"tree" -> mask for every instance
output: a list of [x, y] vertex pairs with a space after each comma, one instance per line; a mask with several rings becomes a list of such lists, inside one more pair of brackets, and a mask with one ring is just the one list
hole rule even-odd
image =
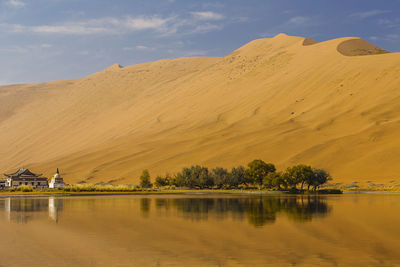
[[281, 189], [281, 185], [285, 186], [285, 182], [280, 172], [272, 172], [265, 176], [263, 180], [263, 185], [266, 187], [271, 188], [276, 187], [277, 189]]
[[150, 175], [148, 170], [143, 170], [142, 175], [140, 177], [140, 186], [143, 188], [151, 188], [152, 186], [150, 179]]
[[163, 177], [157, 176], [159, 177], [156, 177], [154, 184], [155, 186], [159, 188], [160, 187], [167, 186], [169, 184], [169, 180], [168, 177]]
[[311, 178], [308, 184], [308, 190], [310, 186], [314, 186], [313, 187], [314, 192], [318, 187], [330, 180], [331, 180], [331, 178], [330, 174], [326, 171], [322, 169], [313, 169], [313, 171], [312, 180]]
[[291, 167], [287, 168], [286, 172], [285, 174], [288, 185], [292, 186], [292, 188], [296, 188], [297, 184], [301, 184], [301, 191], [303, 188], [304, 184], [311, 180], [312, 178], [313, 172], [311, 167], [309, 166], [304, 165], [300, 164], [302, 165], [298, 165]]
[[207, 168], [196, 165], [197, 166], [192, 166], [189, 168], [186, 167], [182, 169], [182, 172], [181, 172], [176, 175], [175, 182], [177, 186], [185, 186], [191, 188], [199, 187], [202, 188], [209, 187], [213, 185], [213, 181], [211, 177]]
[[256, 184], [262, 185], [264, 177], [268, 175], [269, 173], [277, 171], [274, 165], [270, 163], [265, 163], [264, 161], [260, 160], [254, 160], [248, 164], [248, 168], [246, 171], [246, 178], [253, 183]]
[[229, 185], [234, 187], [238, 187], [240, 184], [244, 184], [246, 183], [245, 172], [245, 167], [241, 166], [240, 166], [232, 168], [230, 175]]
[[220, 188], [224, 186], [225, 185], [229, 185], [230, 181], [230, 175], [227, 169], [225, 169], [221, 167], [217, 167], [213, 169], [211, 175], [214, 185], [218, 186]]

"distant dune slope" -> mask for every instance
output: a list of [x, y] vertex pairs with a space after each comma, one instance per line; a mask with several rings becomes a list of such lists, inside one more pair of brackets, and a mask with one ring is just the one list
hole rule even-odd
[[24, 166], [49, 176], [59, 166], [68, 182], [85, 181], [89, 183], [107, 182], [120, 183], [137, 183], [141, 171], [146, 168], [153, 175], [175, 172], [186, 165], [199, 164], [211, 167], [220, 166], [229, 168], [259, 158], [275, 163], [282, 169], [292, 164], [304, 163], [330, 170], [336, 181], [346, 182], [371, 180], [383, 182], [400, 178], [400, 114], [400, 53], [389, 53], [358, 38], [344, 38], [318, 43], [310, 39], [281, 34], [273, 38], [255, 40], [222, 58], [185, 58], [153, 62], [126, 67], [116, 65], [85, 78], [74, 80], [0, 87], [0, 170], [6, 172]]

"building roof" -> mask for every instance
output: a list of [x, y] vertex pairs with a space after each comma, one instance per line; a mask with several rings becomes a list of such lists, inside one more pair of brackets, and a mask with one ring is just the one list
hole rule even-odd
[[35, 174], [30, 171], [28, 170], [30, 169], [22, 168], [16, 172], [12, 174], [3, 174], [6, 176], [10, 178], [38, 178], [43, 174]]

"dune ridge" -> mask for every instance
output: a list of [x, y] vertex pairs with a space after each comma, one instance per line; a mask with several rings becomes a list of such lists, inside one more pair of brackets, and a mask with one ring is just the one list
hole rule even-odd
[[188, 165], [199, 164], [211, 167], [220, 166], [229, 168], [259, 158], [276, 163], [279, 169], [300, 162], [328, 169], [337, 181], [387, 181], [399, 177], [400, 167], [397, 162], [400, 158], [400, 54], [387, 52], [359, 38], [347, 37], [318, 43], [310, 39], [279, 34], [275, 37], [255, 40], [221, 58], [196, 57], [164, 60], [123, 67], [116, 64], [102, 71], [81, 79], [34, 84], [0, 86], [0, 170], [6, 173], [24, 165], [50, 176], [58, 166], [69, 183], [83, 181], [90, 183], [106, 182], [119, 183], [137, 183], [141, 171], [146, 168], [154, 175], [175, 172]]

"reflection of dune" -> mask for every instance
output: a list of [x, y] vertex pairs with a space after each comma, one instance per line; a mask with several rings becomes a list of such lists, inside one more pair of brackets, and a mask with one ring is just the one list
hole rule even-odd
[[142, 169], [148, 169], [153, 176], [177, 172], [185, 165], [198, 164], [214, 167], [220, 165], [229, 168], [259, 158], [276, 163], [280, 169], [296, 163], [305, 163], [327, 169], [338, 182], [350, 182], [360, 178], [377, 182], [396, 178], [400, 170], [400, 138], [400, 110], [399, 101], [400, 53], [368, 55], [385, 52], [364, 41], [351, 37], [316, 43], [310, 39], [280, 34], [276, 37], [254, 40], [223, 58], [186, 58], [166, 60], [124, 67], [116, 65], [87, 77], [75, 80], [0, 87], [0, 169], [6, 171], [23, 163], [50, 176], [57, 167], [63, 167], [66, 182], [73, 183], [87, 179], [91, 183], [112, 181], [116, 183], [137, 183]]

